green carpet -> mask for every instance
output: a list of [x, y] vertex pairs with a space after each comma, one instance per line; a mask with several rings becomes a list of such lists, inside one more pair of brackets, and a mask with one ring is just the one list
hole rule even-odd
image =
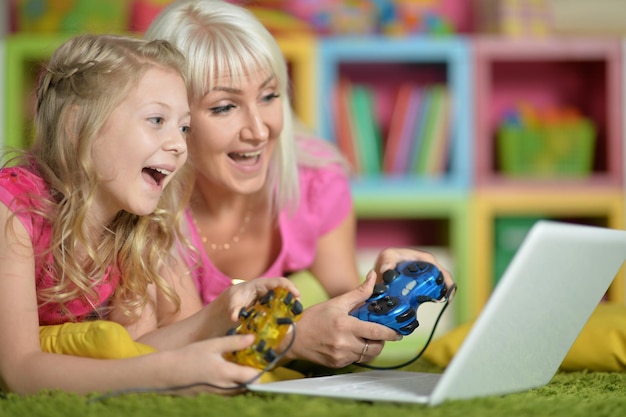
[[[255, 394], [250, 393], [231, 397], [224, 397], [216, 395], [201, 395], [193, 397], [181, 397], [152, 394], [132, 394], [89, 403], [90, 396], [80, 396], [63, 392], [46, 392], [30, 396], [8, 395], [7, 399], [0, 399], [0, 416], [92, 417], [107, 416], [173, 416], [198, 417], [217, 416], [221, 417], [234, 416], [337, 417], [344, 416], [373, 417], [391, 416], [450, 417], [499, 417], [522, 416], [581, 417], [626, 416], [626, 373], [575, 372], [571, 373], [558, 373], [548, 386], [518, 394], [461, 401], [451, 401], [436, 407], [409, 404], [373, 403], [291, 395]], [[419, 361], [410, 366], [410, 370], [427, 371], [439, 371], [426, 362]]]

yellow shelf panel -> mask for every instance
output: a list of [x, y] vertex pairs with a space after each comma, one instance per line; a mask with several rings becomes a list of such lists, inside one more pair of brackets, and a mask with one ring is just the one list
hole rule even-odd
[[[473, 300], [472, 315], [477, 316], [485, 304], [493, 288], [494, 277], [493, 270], [495, 239], [494, 219], [499, 216], [536, 216], [556, 219], [561, 218], [582, 217], [605, 218], [607, 227], [624, 230], [624, 196], [620, 189], [615, 190], [579, 193], [575, 191], [557, 192], [488, 192], [476, 193], [472, 198], [471, 206], [473, 222], [471, 226], [473, 270], [472, 277]], [[608, 298], [612, 301], [624, 303], [626, 290], [623, 270], [619, 272], [608, 292]]]
[[288, 37], [276, 37], [277, 41], [282, 51], [289, 66], [292, 85], [293, 105], [296, 114], [303, 123], [308, 127], [312, 129], [316, 127], [315, 103], [317, 102], [316, 91], [316, 78], [315, 71], [316, 67], [315, 62], [316, 40], [314, 37], [305, 35], [291, 35]]

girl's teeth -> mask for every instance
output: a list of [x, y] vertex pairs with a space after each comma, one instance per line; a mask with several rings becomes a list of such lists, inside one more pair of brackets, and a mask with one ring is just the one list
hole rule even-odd
[[168, 170], [160, 168], [154, 168], [154, 170], [164, 175], [169, 175], [173, 172]]

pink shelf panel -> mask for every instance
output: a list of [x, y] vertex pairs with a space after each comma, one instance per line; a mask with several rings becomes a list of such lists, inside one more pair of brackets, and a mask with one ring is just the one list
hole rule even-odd
[[[622, 185], [622, 133], [623, 129], [621, 117], [622, 101], [622, 55], [621, 42], [617, 39], [575, 39], [571, 38], [536, 40], [507, 40], [491, 38], [478, 38], [474, 41], [475, 87], [475, 153], [476, 157], [475, 178], [478, 186], [521, 184], [526, 183], [534, 186], [562, 184], [568, 186], [594, 186], [603, 185], [615, 187]], [[591, 176], [579, 179], [559, 179], [539, 180], [511, 178], [503, 175], [497, 159], [496, 138], [497, 124], [505, 111], [521, 101], [539, 108], [561, 107], [566, 106], [575, 107], [584, 115], [592, 119], [598, 129]]]

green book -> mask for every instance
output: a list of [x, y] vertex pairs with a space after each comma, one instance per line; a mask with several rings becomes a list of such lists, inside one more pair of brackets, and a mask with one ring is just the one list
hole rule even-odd
[[351, 109], [352, 125], [354, 128], [356, 149], [359, 159], [362, 173], [367, 174], [380, 174], [382, 163], [382, 151], [381, 136], [376, 119], [374, 108], [374, 98], [372, 90], [362, 85], [353, 85], [351, 97]]
[[441, 110], [443, 97], [443, 87], [439, 86], [433, 86], [428, 89], [427, 94], [428, 98], [423, 109], [424, 113], [421, 119], [419, 147], [416, 151], [412, 173], [419, 175], [429, 175], [428, 169], [431, 159], [434, 158], [433, 151], [437, 137], [437, 132], [438, 114]]

